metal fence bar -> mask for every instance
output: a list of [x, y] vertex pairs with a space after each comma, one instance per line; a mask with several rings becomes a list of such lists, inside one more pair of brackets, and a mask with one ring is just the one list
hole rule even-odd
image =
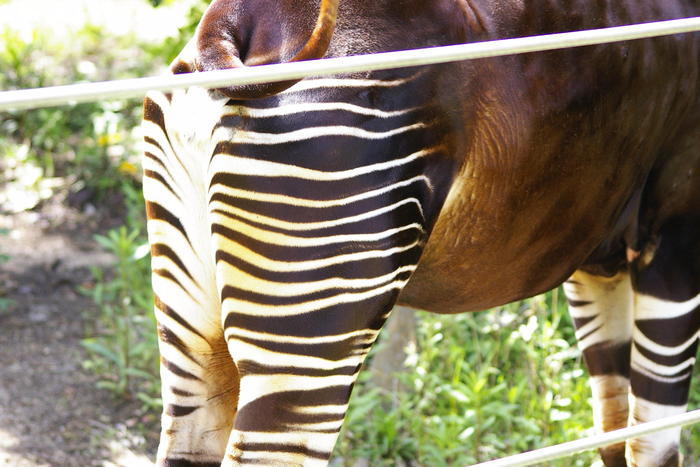
[[17, 109], [27, 109], [98, 100], [142, 97], [149, 90], [165, 91], [196, 86], [211, 88], [295, 79], [323, 75], [407, 67], [530, 52], [550, 50], [700, 31], [700, 17], [681, 19], [590, 30], [428, 48], [270, 65], [196, 73], [80, 84], [4, 92], [0, 93], [0, 110]]
[[499, 467], [526, 466], [569, 456], [576, 453], [597, 448], [666, 429], [700, 422], [700, 410], [695, 410], [690, 412], [605, 433], [589, 437], [511, 456], [495, 460], [477, 464], [473, 467]]

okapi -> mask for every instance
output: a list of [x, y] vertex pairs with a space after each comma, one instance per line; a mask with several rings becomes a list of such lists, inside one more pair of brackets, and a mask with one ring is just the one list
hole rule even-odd
[[[358, 73], [274, 84], [149, 94], [145, 102], [145, 191], [162, 364], [164, 414], [158, 461], [161, 465], [325, 465], [335, 444], [361, 364], [395, 303], [442, 313], [457, 313], [488, 308], [543, 292], [564, 282], [585, 360], [591, 374], [597, 427], [607, 431], [686, 410], [700, 322], [700, 34], [689, 34], [396, 70]], [[698, 0], [342, 0], [288, 0], [213, 0], [194, 37], [171, 68], [179, 73], [444, 45], [630, 24], [700, 15]], [[601, 450], [605, 465], [678, 466], [679, 428]]]

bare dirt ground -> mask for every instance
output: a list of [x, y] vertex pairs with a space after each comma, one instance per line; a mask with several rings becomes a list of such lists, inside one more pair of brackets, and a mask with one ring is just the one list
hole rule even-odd
[[85, 354], [81, 346], [86, 319], [94, 308], [92, 301], [78, 292], [78, 286], [91, 285], [90, 265], [104, 266], [110, 263], [111, 257], [99, 250], [92, 239], [95, 232], [109, 228], [110, 221], [54, 203], [38, 211], [0, 216], [0, 228], [9, 229], [9, 235], [0, 235], [0, 252], [10, 256], [10, 261], [0, 266], [0, 297], [9, 298], [13, 303], [7, 311], [0, 313], [0, 466], [125, 466], [152, 465], [144, 452], [155, 453], [153, 443], [146, 441], [128, 428], [141, 422], [136, 414], [136, 405], [117, 401], [110, 393], [96, 389], [94, 377], [81, 369]]

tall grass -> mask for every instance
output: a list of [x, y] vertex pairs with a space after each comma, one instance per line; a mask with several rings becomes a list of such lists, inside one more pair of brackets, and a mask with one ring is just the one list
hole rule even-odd
[[[372, 466], [401, 464], [431, 466], [466, 465], [572, 440], [593, 434], [588, 379], [574, 336], [562, 290], [558, 290], [493, 310], [470, 314], [452, 315], [419, 314], [418, 349], [409, 357], [406, 370], [401, 376], [405, 390], [399, 393], [386, 394], [373, 387], [368, 374], [362, 374], [354, 392], [345, 426], [334, 455], [338, 465], [352, 465], [358, 459], [366, 459]], [[682, 448], [688, 465], [696, 465], [700, 458], [700, 430], [685, 429]], [[588, 466], [598, 458], [597, 453], [590, 451], [546, 465]], [[700, 370], [696, 370], [696, 375], [691, 392], [690, 409], [700, 406]]]
[[96, 238], [99, 244], [116, 258], [116, 262], [110, 270], [93, 268], [96, 285], [85, 292], [90, 295], [97, 306], [97, 314], [86, 317], [91, 326], [90, 335], [81, 342], [90, 353], [82, 366], [100, 375], [99, 387], [107, 389], [122, 397], [137, 397], [142, 403], [144, 410], [156, 410], [160, 408], [158, 375], [159, 361], [157, 346], [155, 317], [151, 311], [153, 301], [149, 277], [150, 265], [147, 247], [144, 243], [143, 232], [138, 229], [122, 226]]
[[[344, 459], [365, 458], [373, 465], [391, 465], [400, 461], [434, 466], [465, 465], [573, 439], [585, 434], [590, 425], [589, 402], [590, 394], [582, 368], [579, 353], [573, 345], [573, 334], [562, 293], [557, 291], [486, 312], [458, 315], [435, 315], [422, 312], [419, 319], [418, 348], [409, 358], [407, 371], [402, 375], [405, 391], [398, 394], [384, 394], [371, 387], [371, 379], [362, 375], [348, 414], [348, 421], [335, 454]], [[594, 455], [578, 456], [572, 465], [590, 465]]]

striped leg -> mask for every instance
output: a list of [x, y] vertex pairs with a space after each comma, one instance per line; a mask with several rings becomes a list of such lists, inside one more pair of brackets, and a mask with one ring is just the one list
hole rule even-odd
[[[416, 232], [407, 237], [400, 235], [388, 243], [383, 241], [334, 244], [332, 237], [300, 238], [267, 236], [270, 245], [252, 238], [266, 238], [265, 232], [249, 237], [239, 234], [246, 229], [229, 230], [224, 226], [232, 221], [225, 214], [216, 214], [214, 229], [218, 249], [217, 260], [218, 281], [221, 287], [224, 328], [230, 351], [240, 373], [240, 393], [237, 413], [225, 460], [226, 465], [262, 464], [267, 465], [325, 465], [332, 451], [346, 411], [351, 390], [364, 359], [414, 266], [400, 263], [398, 259], [417, 258]], [[400, 239], [407, 240], [409, 245], [400, 246], [392, 243]], [[415, 249], [415, 255], [404, 256], [398, 252]], [[369, 239], [373, 234], [358, 234]]]
[[[238, 380], [236, 370], [227, 348], [220, 322], [220, 302], [216, 286], [208, 226], [206, 222], [206, 204], [203, 162], [198, 153], [182, 147], [180, 135], [174, 132], [169, 137], [167, 129], [179, 115], [172, 107], [172, 101], [187, 98], [187, 93], [180, 92], [169, 98], [161, 93], [151, 93], [145, 102], [145, 121], [144, 193], [147, 206], [149, 239], [152, 253], [152, 278], [161, 357], [162, 394], [164, 407], [161, 437], [158, 453], [158, 464], [168, 466], [219, 465], [224, 455], [235, 412]], [[194, 95], [195, 101], [210, 102]]]
[[[376, 336], [378, 328], [384, 320], [385, 314], [375, 315], [375, 322], [365, 322], [359, 330], [326, 337], [300, 337], [297, 331], [294, 338], [287, 336], [243, 337], [252, 335], [234, 326], [236, 318], [233, 312], [229, 317], [230, 326], [227, 330], [231, 351], [241, 371], [241, 386], [239, 408], [224, 464], [231, 465], [261, 464], [266, 465], [326, 465], [334, 446], [344, 418], [352, 388], [365, 356]], [[346, 309], [340, 313], [354, 314], [359, 319], [360, 310]]]
[[[174, 324], [173, 317], [177, 312], [163, 309], [163, 305], [158, 303], [156, 310], [159, 321], [162, 393], [164, 408], [162, 419], [162, 429], [158, 453], [158, 464], [166, 466], [220, 466], [235, 414], [237, 391], [237, 374], [222, 337], [205, 336]], [[186, 313], [194, 311], [180, 306], [179, 311]], [[169, 326], [178, 330], [173, 332]], [[178, 338], [177, 332], [184, 336]], [[182, 342], [185, 337], [189, 343]]]
[[[700, 325], [700, 250], [698, 222], [677, 223], [662, 230], [658, 246], [650, 263], [639, 261], [635, 264], [634, 288], [636, 293], [635, 320], [631, 364], [631, 424], [645, 422], [685, 412], [694, 363], [696, 358]], [[681, 464], [678, 448], [681, 428], [677, 428], [631, 440], [628, 444], [628, 459], [633, 466], [677, 466]]]
[[[423, 118], [418, 109], [372, 109], [357, 88], [371, 86], [379, 93], [414, 93], [405, 87], [422, 88], [420, 73], [402, 79], [372, 80], [353, 78], [308, 80], [279, 96], [237, 104], [194, 89], [163, 95], [155, 92], [146, 102], [145, 192], [149, 202], [149, 234], [153, 246], [155, 291], [166, 305], [159, 313], [159, 322], [170, 327], [162, 333], [165, 416], [159, 459], [211, 462], [223, 458], [224, 465], [326, 465], [343, 420], [351, 391], [361, 365], [399, 294], [416, 266], [428, 231], [446, 194], [437, 167], [450, 164], [443, 132], [433, 130], [440, 120]], [[167, 272], [159, 275], [156, 259], [168, 265]], [[224, 359], [222, 342], [231, 355]], [[221, 443], [227, 426], [231, 434]]]
[[[418, 260], [425, 231], [420, 202], [426, 179], [398, 170], [386, 177], [376, 177], [369, 167], [352, 170], [310, 170], [287, 163], [257, 160], [243, 161], [236, 153], [237, 147], [221, 145], [211, 161], [210, 208], [224, 330], [230, 352], [241, 376], [238, 409], [224, 462], [228, 465], [326, 465], [344, 418], [352, 388], [363, 361]], [[314, 136], [327, 127], [305, 129], [309, 141], [304, 147], [314, 162], [327, 158]], [[280, 132], [264, 144], [271, 145], [298, 135]], [[363, 146], [367, 143], [357, 131], [349, 142]], [[232, 138], [247, 138], [240, 130]]]
[[[628, 406], [630, 342], [632, 335], [632, 292], [629, 273], [622, 272], [610, 278], [592, 275], [578, 270], [564, 285], [569, 304], [569, 310], [576, 328], [576, 336], [591, 377], [590, 381], [593, 398], [594, 421], [597, 429], [602, 432], [627, 427], [628, 413]], [[626, 466], [624, 442], [600, 450], [601, 456], [606, 466]]]

